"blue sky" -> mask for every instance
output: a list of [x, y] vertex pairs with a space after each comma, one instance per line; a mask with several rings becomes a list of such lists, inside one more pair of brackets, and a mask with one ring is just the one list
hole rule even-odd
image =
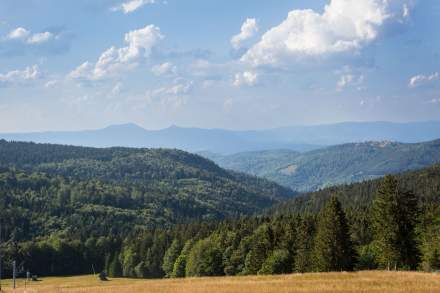
[[405, 121], [436, 120], [440, 119], [440, 39], [437, 31], [440, 26], [440, 1], [434, 0], [307, 0], [280, 0], [276, 1], [250, 0], [233, 1], [181, 0], [0, 0], [0, 132], [7, 132], [99, 128], [112, 124], [133, 122], [151, 130], [175, 125], [210, 128], [255, 129], [289, 125], [329, 123], [345, 121]]

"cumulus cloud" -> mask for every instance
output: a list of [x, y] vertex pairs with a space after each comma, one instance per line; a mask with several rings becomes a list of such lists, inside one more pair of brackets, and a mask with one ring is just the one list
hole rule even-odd
[[137, 66], [137, 62], [143, 57], [148, 58], [151, 54], [152, 49], [156, 46], [159, 41], [164, 38], [161, 33], [159, 27], [153, 25], [149, 25], [145, 27], [137, 30], [131, 31], [125, 34], [125, 41], [127, 46], [120, 48], [112, 47], [103, 52], [96, 63], [85, 62], [72, 71], [68, 76], [70, 79], [95, 80], [101, 80], [115, 75], [119, 73], [133, 68]]
[[232, 47], [237, 50], [241, 48], [243, 42], [253, 37], [258, 31], [259, 30], [258, 25], [256, 19], [252, 18], [249, 18], [242, 24], [240, 33], [232, 37], [231, 42]]
[[188, 95], [190, 94], [194, 87], [194, 83], [191, 81], [176, 79], [172, 85], [166, 86], [151, 90], [147, 91], [146, 96], [146, 100], [148, 104], [156, 105], [160, 105], [168, 108], [169, 107], [176, 109], [186, 104], [188, 99]]
[[53, 34], [49, 32], [44, 32], [42, 33], [38, 33], [31, 36], [27, 41], [30, 44], [38, 44], [46, 42], [50, 40], [53, 36]]
[[114, 11], [121, 11], [125, 14], [127, 14], [133, 12], [142, 7], [148, 4], [154, 4], [155, 2], [155, 0], [130, 0], [132, 1], [128, 1], [121, 4], [112, 8], [111, 10]]
[[13, 30], [7, 35], [7, 39], [14, 40], [22, 40], [27, 38], [30, 34], [30, 32], [24, 28], [20, 27], [17, 28]]
[[255, 86], [258, 82], [258, 76], [257, 72], [251, 71], [245, 71], [241, 73], [237, 73], [234, 80], [233, 85], [239, 87], [244, 85], [251, 86]]
[[6, 86], [16, 84], [21, 84], [30, 81], [38, 79], [41, 75], [41, 73], [39, 70], [38, 65], [32, 65], [34, 66], [29, 66], [22, 70], [15, 70], [2, 74], [0, 74], [0, 85], [2, 86]]
[[409, 82], [408, 87], [413, 88], [414, 88], [428, 84], [439, 79], [439, 73], [437, 72], [434, 73], [429, 75], [424, 75], [422, 74], [411, 77]]
[[7, 34], [6, 39], [7, 40], [15, 40], [22, 41], [26, 43], [31, 45], [44, 43], [47, 42], [53, 38], [55, 36], [50, 32], [32, 33], [24, 28], [20, 27], [18, 27]]
[[164, 62], [166, 63], [159, 64], [152, 67], [152, 71], [155, 75], [160, 76], [172, 76], [176, 74], [177, 74], [177, 67], [173, 64], [170, 62]]
[[322, 13], [310, 9], [302, 10], [292, 10], [284, 21], [264, 34], [259, 42], [249, 49], [240, 60], [257, 66], [262, 65], [280, 65], [288, 59], [339, 53], [361, 49], [365, 45], [377, 39], [385, 25], [390, 22], [399, 21], [409, 16], [410, 0], [331, 0]]

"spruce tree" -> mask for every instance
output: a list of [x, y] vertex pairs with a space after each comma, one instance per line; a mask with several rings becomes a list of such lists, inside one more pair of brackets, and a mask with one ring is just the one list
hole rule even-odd
[[340, 271], [351, 270], [353, 267], [353, 249], [345, 214], [338, 199], [333, 195], [318, 216], [317, 231], [314, 250], [315, 260], [315, 267], [317, 271]]
[[173, 271], [171, 275], [171, 277], [176, 278], [182, 278], [186, 276], [185, 269], [186, 269], [187, 259], [189, 253], [194, 243], [193, 240], [188, 240], [185, 244], [174, 264]]
[[305, 216], [299, 220], [299, 225], [297, 231], [297, 237], [295, 246], [297, 247], [295, 254], [293, 267], [294, 271], [300, 273], [304, 273], [310, 271], [312, 266], [312, 261], [311, 257], [313, 248], [313, 244], [315, 229], [315, 222], [313, 217], [309, 216]]
[[416, 244], [415, 229], [416, 221], [418, 216], [417, 201], [416, 197], [411, 193], [401, 192], [398, 187], [397, 179], [393, 176], [386, 176], [381, 185], [373, 202], [373, 206], [372, 225], [374, 233], [374, 242], [378, 250], [378, 263], [384, 268], [388, 269], [407, 268], [415, 268], [418, 254]]
[[162, 268], [165, 273], [166, 278], [167, 277], [171, 277], [174, 267], [175, 262], [178, 257], [182, 248], [182, 246], [179, 240], [175, 239], [170, 246], [166, 251], [163, 260]]

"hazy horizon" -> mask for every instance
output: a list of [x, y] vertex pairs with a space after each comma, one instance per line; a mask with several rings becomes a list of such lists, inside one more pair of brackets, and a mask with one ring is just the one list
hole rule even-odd
[[105, 125], [91, 128], [53, 129], [49, 129], [21, 131], [10, 131], [0, 132], [2, 134], [20, 134], [33, 133], [56, 132], [73, 132], [92, 131], [101, 130], [112, 127], [133, 125], [134, 126], [139, 127], [147, 131], [159, 131], [177, 127], [175, 128], [190, 129], [215, 130], [222, 130], [235, 132], [250, 131], [262, 131], [279, 129], [286, 128], [292, 128], [328, 126], [347, 124], [393, 124], [397, 125], [412, 124], [435, 123], [440, 122], [440, 119], [434, 120], [401, 121], [362, 121], [343, 121], [331, 123], [301, 124], [285, 125], [263, 128], [223, 128], [217, 127], [207, 128], [196, 126], [177, 125], [173, 124], [159, 128], [148, 128], [138, 123], [132, 122], [124, 122]]

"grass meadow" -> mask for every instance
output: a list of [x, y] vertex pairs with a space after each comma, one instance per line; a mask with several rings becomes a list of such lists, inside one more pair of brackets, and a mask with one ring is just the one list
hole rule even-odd
[[200, 293], [204, 292], [213, 293], [242, 293], [246, 292], [257, 293], [312, 292], [408, 292], [414, 293], [423, 292], [440, 292], [440, 274], [432, 274], [416, 272], [398, 272], [368, 271], [365, 272], [345, 273], [319, 273], [265, 276], [224, 277], [157, 280], [122, 279], [111, 279], [106, 282], [99, 281], [95, 276], [61, 277], [53, 278], [43, 278], [38, 282], [32, 282], [25, 287], [25, 280], [18, 280], [16, 291], [12, 290], [11, 280], [4, 280], [2, 284], [4, 292], [25, 293], [35, 293], [39, 292], [56, 293], [99, 293], [103, 292], [118, 293], [131, 293], [135, 292], [146, 293]]

